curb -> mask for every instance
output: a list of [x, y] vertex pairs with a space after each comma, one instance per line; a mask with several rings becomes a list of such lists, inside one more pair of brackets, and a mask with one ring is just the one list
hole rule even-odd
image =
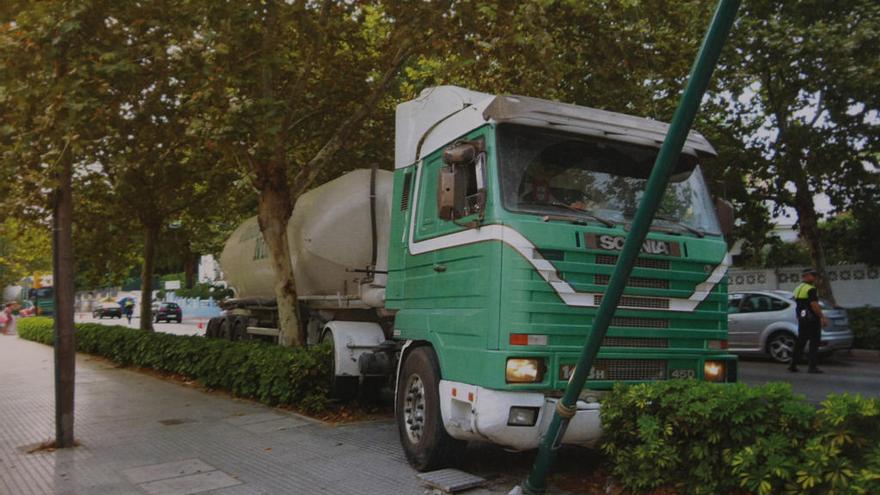
[[880, 350], [858, 349], [851, 349], [845, 352], [840, 354], [847, 355], [851, 357], [864, 358], [880, 358]]

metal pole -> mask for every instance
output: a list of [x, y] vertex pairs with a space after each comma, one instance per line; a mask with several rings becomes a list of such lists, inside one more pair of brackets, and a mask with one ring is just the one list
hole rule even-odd
[[73, 299], [74, 295], [72, 228], [73, 205], [72, 200], [72, 162], [65, 148], [60, 163], [59, 184], [55, 198], [53, 221], [53, 276], [55, 337], [54, 335], [56, 447], [65, 448], [74, 446], [74, 405], [75, 353]]
[[521, 485], [522, 493], [529, 495], [545, 494], [546, 488], [546, 479], [570, 419], [576, 410], [576, 403], [608, 327], [635, 261], [647, 234], [690, 129], [725, 41], [735, 19], [741, 0], [720, 0], [690, 74], [689, 79], [651, 173], [644, 193], [607, 289], [595, 317], [592, 329], [562, 399], [558, 403], [547, 432], [540, 445], [538, 453], [528, 479]]

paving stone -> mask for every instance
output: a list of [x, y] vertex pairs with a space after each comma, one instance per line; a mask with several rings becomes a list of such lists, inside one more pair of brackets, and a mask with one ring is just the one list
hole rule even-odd
[[220, 471], [209, 471], [211, 472], [202, 473], [156, 481], [140, 484], [139, 487], [150, 495], [189, 495], [232, 486], [241, 484], [241, 482]]
[[232, 425], [241, 426], [262, 422], [283, 419], [284, 416], [276, 413], [272, 413], [260, 412], [262, 413], [242, 414], [231, 417], [224, 420], [227, 423]]
[[215, 468], [198, 459], [190, 459], [179, 461], [127, 469], [122, 472], [132, 483], [138, 484], [146, 482], [159, 480], [215, 470]]
[[252, 433], [259, 434], [269, 433], [287, 430], [309, 424], [308, 422], [297, 418], [284, 418], [273, 420], [253, 423], [242, 426], [243, 429]]

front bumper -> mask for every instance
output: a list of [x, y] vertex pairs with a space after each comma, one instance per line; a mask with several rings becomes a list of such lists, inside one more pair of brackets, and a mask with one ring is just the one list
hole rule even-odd
[[[451, 437], [462, 440], [479, 440], [491, 442], [518, 451], [537, 448], [550, 423], [558, 399], [546, 397], [541, 392], [514, 392], [489, 389], [464, 383], [441, 380], [439, 388], [440, 407], [444, 425]], [[577, 401], [577, 414], [571, 419], [561, 443], [591, 447], [596, 446], [601, 434], [600, 407], [598, 402]], [[512, 426], [508, 424], [511, 407], [534, 408], [538, 412], [535, 424], [531, 426]]]

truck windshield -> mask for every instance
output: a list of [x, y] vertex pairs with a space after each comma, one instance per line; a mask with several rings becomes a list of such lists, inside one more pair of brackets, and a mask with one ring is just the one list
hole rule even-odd
[[[588, 137], [517, 125], [500, 125], [498, 130], [501, 189], [505, 208], [511, 211], [539, 214], [575, 216], [582, 212], [585, 220], [599, 218], [619, 223], [628, 223], [634, 215], [659, 149], [618, 142], [601, 141]], [[720, 229], [706, 184], [695, 157], [682, 153], [652, 226], [673, 230], [720, 235]]]

